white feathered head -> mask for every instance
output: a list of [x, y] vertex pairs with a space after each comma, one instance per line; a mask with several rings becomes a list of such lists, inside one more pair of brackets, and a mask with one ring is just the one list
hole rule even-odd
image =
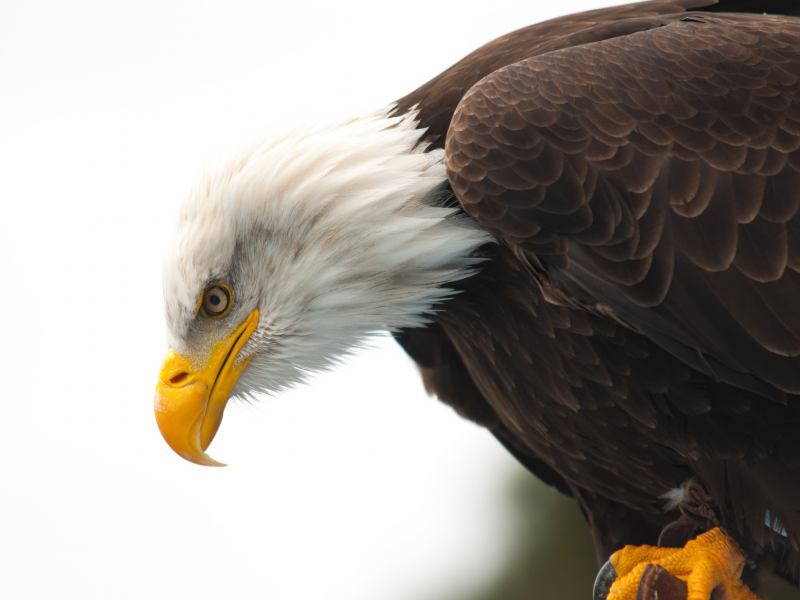
[[204, 453], [218, 429], [228, 397], [276, 392], [301, 382], [310, 374], [330, 367], [376, 332], [422, 326], [437, 304], [453, 294], [446, 284], [468, 276], [476, 262], [472, 252], [490, 239], [487, 233], [453, 207], [447, 193], [442, 150], [426, 152], [413, 115], [390, 117], [383, 111], [356, 118], [287, 132], [261, 139], [217, 168], [208, 171], [193, 188], [180, 209], [176, 236], [164, 264], [164, 289], [169, 350], [161, 371], [155, 397], [156, 415], [161, 432], [172, 448], [187, 460], [201, 464], [218, 464]]

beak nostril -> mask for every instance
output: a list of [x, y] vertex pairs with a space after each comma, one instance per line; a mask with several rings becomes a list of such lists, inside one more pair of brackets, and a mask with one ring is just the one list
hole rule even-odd
[[189, 373], [183, 372], [176, 375], [169, 380], [173, 384], [177, 384], [181, 382], [187, 378]]

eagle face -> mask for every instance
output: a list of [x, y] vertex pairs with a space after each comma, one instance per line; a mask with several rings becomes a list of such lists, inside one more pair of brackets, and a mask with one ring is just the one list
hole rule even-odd
[[435, 304], [453, 294], [446, 284], [467, 276], [478, 259], [471, 254], [491, 237], [467, 217], [446, 206], [445, 179], [442, 151], [426, 152], [413, 115], [393, 118], [385, 110], [350, 120], [287, 132], [262, 139], [202, 176], [180, 208], [176, 236], [164, 262], [163, 281], [169, 350], [161, 370], [155, 396], [156, 419], [166, 442], [181, 456], [197, 464], [220, 465], [205, 453], [220, 424], [225, 406], [230, 396], [251, 397], [259, 393], [274, 393], [302, 382], [309, 374], [329, 368], [377, 332], [424, 325]]

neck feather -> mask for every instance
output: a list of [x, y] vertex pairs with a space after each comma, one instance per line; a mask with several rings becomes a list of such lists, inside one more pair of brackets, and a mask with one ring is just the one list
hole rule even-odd
[[[238, 392], [282, 388], [302, 380], [305, 374], [326, 368], [377, 332], [425, 325], [440, 303], [454, 294], [447, 284], [469, 276], [479, 260], [473, 256], [475, 249], [491, 240], [490, 235], [459, 209], [448, 190], [442, 150], [425, 151], [414, 114], [390, 118], [388, 109], [335, 123], [310, 127], [264, 138], [210, 174], [194, 189], [182, 215], [187, 228], [183, 240], [208, 238], [188, 231], [201, 212], [215, 216], [236, 242], [228, 250], [228, 261], [238, 264], [235, 275], [252, 283], [246, 295], [255, 298], [262, 318], [242, 356], [253, 355]], [[193, 258], [207, 253], [206, 261], [220, 260], [219, 249], [195, 247]]]

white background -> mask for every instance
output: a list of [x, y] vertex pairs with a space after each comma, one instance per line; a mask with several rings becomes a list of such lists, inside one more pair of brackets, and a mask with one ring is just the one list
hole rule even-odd
[[413, 364], [390, 339], [381, 340], [337, 372], [320, 376], [308, 387], [248, 406], [230, 405], [210, 455], [231, 465], [223, 469], [201, 468], [180, 460], [160, 438], [152, 414], [152, 393], [165, 346], [160, 290], [160, 262], [181, 196], [210, 157], [278, 123], [377, 108], [403, 96], [485, 42], [533, 22], [611, 3], [607, 0], [515, 1], [296, 2], [45, 2], [0, 0], [0, 374], [2, 383], [0, 427], [0, 598], [306, 599], [379, 600], [434, 598], [472, 586], [504, 556], [503, 482], [519, 468], [492, 437], [425, 395]]

